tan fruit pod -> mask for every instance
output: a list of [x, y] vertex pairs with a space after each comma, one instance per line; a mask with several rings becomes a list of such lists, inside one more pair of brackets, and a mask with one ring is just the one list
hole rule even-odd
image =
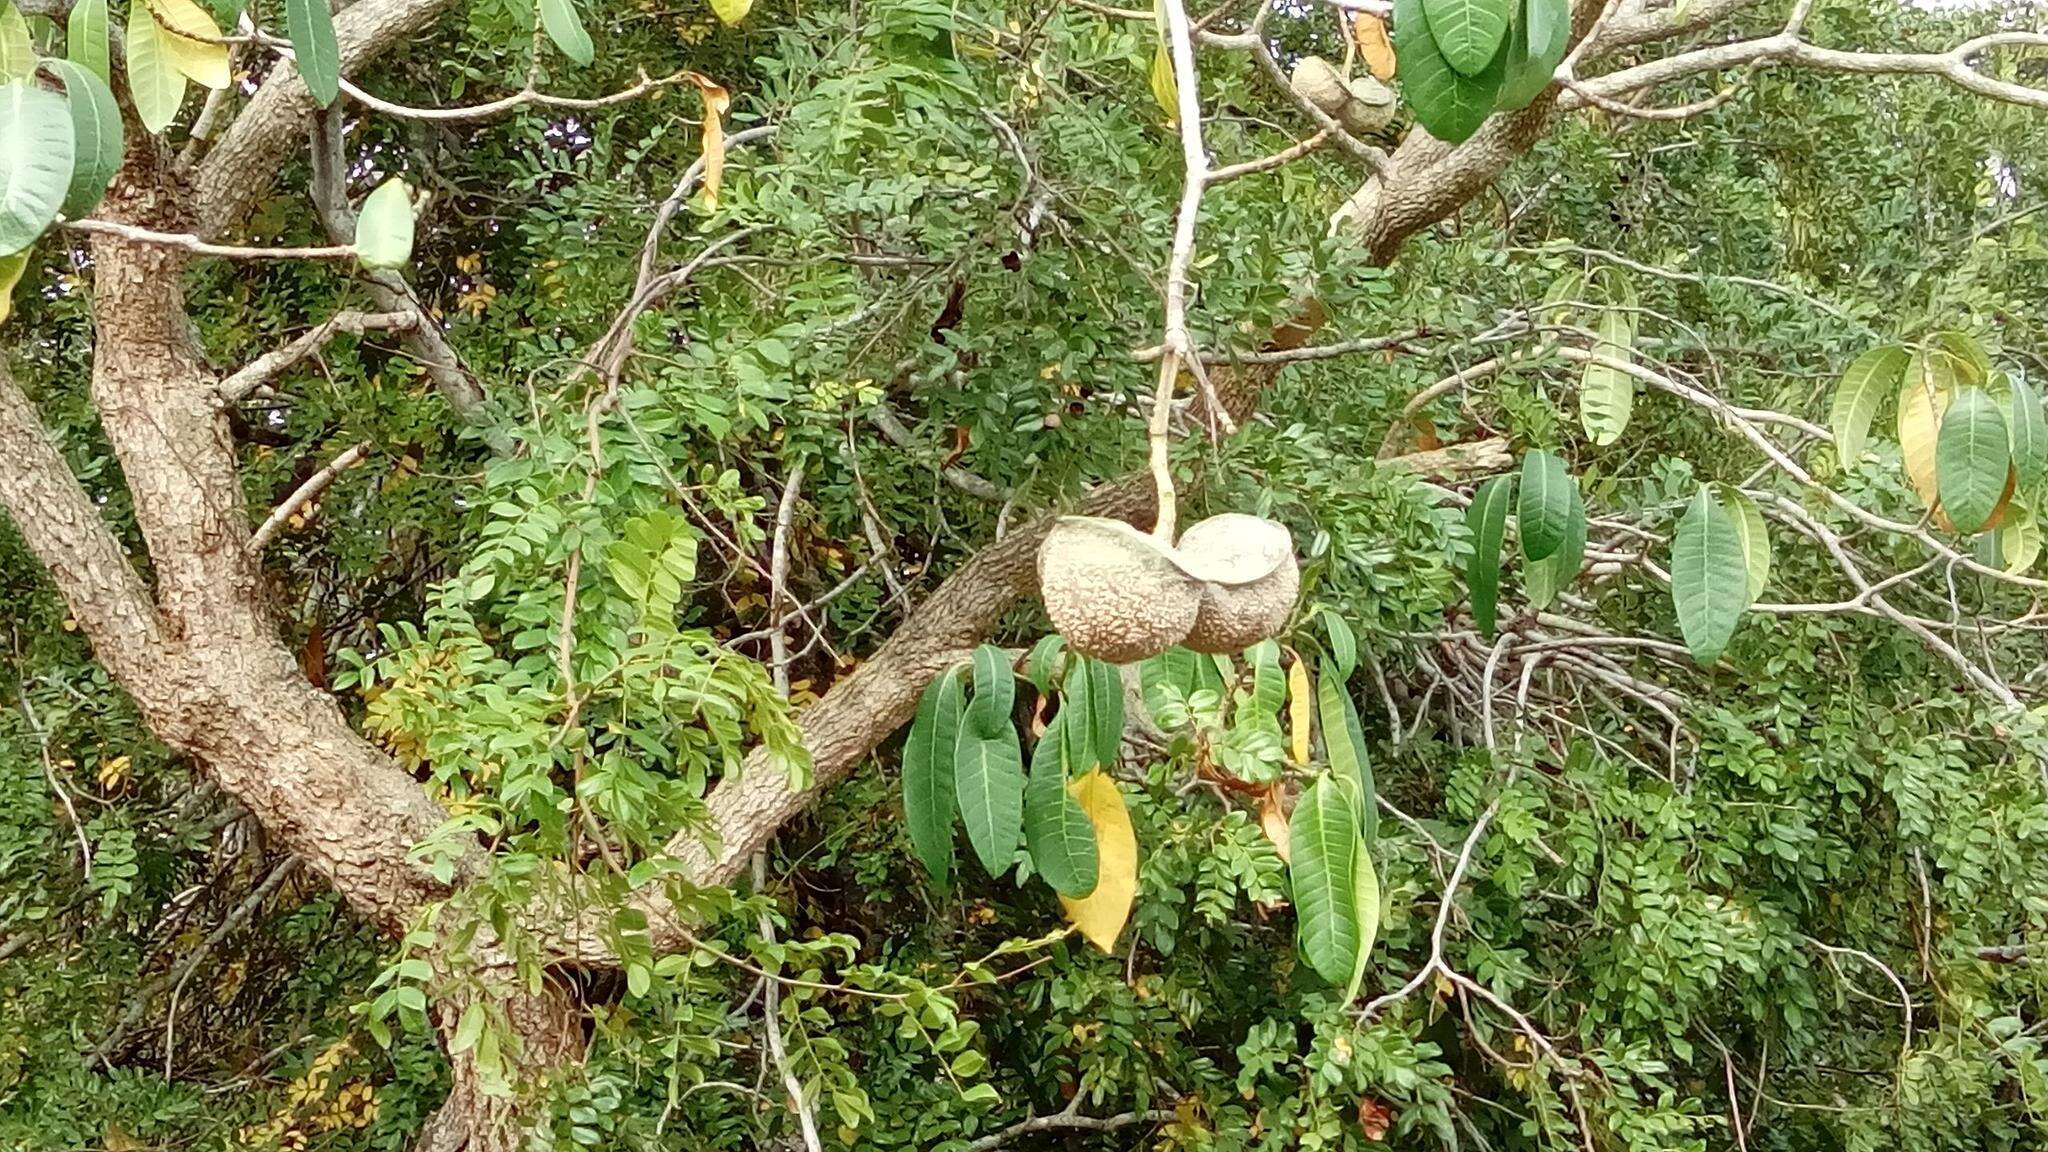
[[1236, 653], [1278, 633], [1287, 623], [1299, 594], [1300, 574], [1290, 534], [1284, 524], [1254, 516], [1229, 512], [1200, 521], [1183, 534], [1175, 550], [1182, 571], [1203, 582], [1196, 622], [1180, 642], [1192, 650], [1211, 653]]
[[1180, 642], [1196, 621], [1203, 595], [1202, 585], [1185, 573], [1168, 547], [1124, 522], [1106, 517], [1059, 517], [1041, 545], [1037, 558], [1041, 595], [1052, 623], [1071, 649], [1089, 657], [1117, 664], [1134, 662], [1158, 654]]

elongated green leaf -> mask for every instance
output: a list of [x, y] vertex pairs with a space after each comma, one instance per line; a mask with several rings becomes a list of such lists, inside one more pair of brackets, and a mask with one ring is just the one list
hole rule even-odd
[[91, 71], [105, 83], [111, 84], [112, 76], [110, 65], [107, 0], [78, 0], [67, 17], [66, 52], [70, 60]]
[[296, 58], [299, 72], [311, 94], [322, 107], [330, 105], [337, 94], [340, 71], [339, 50], [328, 0], [286, 0], [287, 29]]
[[0, 6], [0, 84], [31, 78], [36, 68], [37, 54], [24, 16], [12, 2]]
[[1330, 646], [1330, 656], [1333, 663], [1333, 670], [1340, 678], [1347, 678], [1357, 665], [1357, 642], [1354, 630], [1339, 614], [1326, 608], [1321, 613]]
[[1381, 890], [1372, 858], [1372, 840], [1367, 838], [1358, 852], [1354, 882], [1354, 898], [1359, 940], [1352, 975], [1344, 995], [1344, 1002], [1348, 1004], [1357, 994], [1368, 966], [1372, 948], [1376, 941], [1380, 918]]
[[1362, 847], [1351, 800], [1334, 778], [1320, 778], [1298, 798], [1289, 826], [1290, 876], [1297, 917], [1297, 934], [1300, 951], [1313, 969], [1333, 986], [1347, 986], [1355, 974], [1361, 937], [1357, 891], [1358, 870], [1357, 859]]
[[[1582, 374], [1579, 402], [1581, 424], [1594, 445], [1605, 446], [1615, 443], [1626, 430], [1632, 411], [1634, 381], [1626, 372], [1606, 364], [1587, 363]], [[1602, 313], [1596, 329], [1599, 337], [1593, 345], [1593, 352], [1616, 361], [1632, 360], [1634, 329], [1632, 317], [1626, 311], [1610, 308]]]
[[68, 219], [82, 219], [97, 205], [118, 170], [123, 157], [124, 134], [119, 109], [112, 93], [98, 76], [78, 63], [54, 59], [43, 62], [63, 85], [74, 138], [74, 167], [61, 210]]
[[1396, 0], [1394, 33], [1399, 81], [1417, 120], [1433, 137], [1455, 144], [1470, 138], [1493, 110], [1506, 77], [1506, 50], [1495, 51], [1489, 60], [1481, 60], [1473, 75], [1463, 74], [1445, 59], [1422, 9], [1426, 0]]
[[1378, 822], [1375, 778], [1356, 709], [1343, 679], [1333, 674], [1325, 674], [1316, 685], [1317, 707], [1332, 778], [1341, 785], [1354, 806], [1354, 816], [1362, 838], [1368, 846], [1376, 843]]
[[410, 260], [414, 237], [414, 219], [409, 187], [402, 179], [393, 178], [382, 183], [366, 197], [358, 218], [355, 245], [357, 258], [364, 266], [372, 268], [403, 268]]
[[1732, 517], [1741, 539], [1748, 577], [1747, 603], [1752, 604], [1759, 598], [1767, 583], [1772, 564], [1772, 553], [1765, 520], [1760, 509], [1749, 496], [1733, 485], [1715, 484], [1715, 494]]
[[1098, 883], [1098, 863], [1094, 827], [1069, 788], [1069, 776], [1075, 765], [1071, 750], [1088, 739], [1087, 728], [1078, 714], [1065, 710], [1042, 734], [1033, 756], [1030, 776], [1024, 790], [1023, 829], [1034, 867], [1058, 894], [1075, 900], [1091, 894]]
[[1092, 733], [1089, 742], [1093, 765], [1108, 769], [1114, 767], [1119, 759], [1125, 720], [1122, 674], [1117, 666], [1101, 661], [1083, 658], [1082, 665], [1087, 675], [1087, 693]]
[[1260, 641], [1244, 654], [1253, 669], [1253, 707], [1257, 710], [1260, 720], [1272, 719], [1277, 726], [1277, 715], [1285, 701], [1286, 683], [1277, 642], [1269, 639]]
[[1475, 625], [1483, 635], [1490, 637], [1495, 633], [1501, 556], [1508, 507], [1513, 486], [1512, 476], [1502, 476], [1489, 480], [1478, 489], [1468, 510], [1466, 522], [1473, 540], [1473, 552], [1467, 566], [1467, 582]]
[[2005, 570], [2012, 573], [2023, 573], [2031, 567], [2042, 552], [2043, 532], [2039, 521], [2029, 509], [2015, 505], [2010, 517], [1998, 534], [2000, 541], [2000, 559]]
[[903, 751], [901, 781], [908, 833], [916, 854], [941, 892], [949, 886], [952, 861], [956, 787], [954, 757], [959, 740], [964, 694], [962, 670], [952, 669], [933, 682], [923, 693]]
[[187, 80], [172, 58], [167, 44], [169, 37], [146, 10], [138, 10], [127, 24], [125, 47], [129, 91], [140, 121], [152, 133], [161, 132], [174, 120], [183, 101]]
[[1484, 71], [1497, 55], [1508, 32], [1512, 10], [1510, 0], [1422, 0], [1422, 8], [1430, 33], [1446, 63], [1462, 75], [1474, 76]]
[[73, 167], [74, 135], [66, 99], [24, 80], [0, 87], [0, 255], [27, 249], [54, 220], [69, 188]]
[[1898, 436], [1907, 477], [1925, 504], [1933, 506], [1938, 499], [1938, 439], [1941, 420], [1959, 387], [1966, 367], [1958, 358], [1937, 347], [1927, 347], [1911, 354], [1902, 378], [1897, 415]]
[[1059, 662], [1065, 648], [1065, 640], [1059, 633], [1055, 632], [1042, 637], [1033, 647], [1026, 660], [1027, 678], [1042, 695], [1051, 691]]
[[1024, 778], [1021, 748], [1011, 716], [1015, 688], [1007, 657], [1000, 649], [985, 644], [974, 653], [974, 694], [964, 709], [954, 760], [957, 803], [976, 855], [989, 875], [1000, 877], [1013, 863], [1022, 838], [1022, 815]]
[[1547, 450], [1532, 450], [1523, 457], [1517, 507], [1518, 528], [1523, 556], [1530, 561], [1542, 560], [1555, 552], [1563, 543], [1571, 506], [1570, 489], [1575, 486], [1562, 458]]
[[1908, 350], [1896, 344], [1869, 349], [1850, 364], [1837, 387], [1830, 412], [1830, 426], [1836, 442], [1838, 457], [1844, 468], [1854, 468], [1864, 450], [1870, 426], [1883, 400], [1898, 393], [1909, 358]]
[[1989, 381], [1993, 368], [1987, 352], [1976, 338], [1966, 333], [1954, 331], [1935, 332], [1929, 339], [1931, 345], [1944, 351], [1957, 362], [1959, 379], [1965, 384], [1982, 385]]
[[1980, 388], [1970, 387], [1960, 391], [1942, 418], [1937, 449], [1938, 490], [1943, 508], [1958, 532], [1971, 535], [1984, 527], [2001, 501], [2012, 457], [2006, 420], [1997, 403]]
[[1567, 53], [1569, 26], [1565, 0], [1525, 0], [1523, 18], [1510, 30], [1505, 76], [1496, 106], [1503, 111], [1526, 107], [1552, 84], [1557, 67]]
[[1671, 556], [1672, 591], [1681, 633], [1696, 660], [1703, 665], [1711, 665], [1726, 647], [1748, 602], [1749, 572], [1740, 533], [1733, 516], [1721, 506], [1708, 486], [1703, 485], [1678, 525]]
[[594, 57], [594, 47], [576, 11], [572, 0], [539, 0], [542, 25], [548, 36], [569, 59], [580, 65], [589, 65]]
[[1576, 579], [1583, 564], [1588, 526], [1582, 498], [1575, 482], [1568, 491], [1570, 502], [1564, 539], [1557, 551], [1543, 560], [1527, 564], [1523, 571], [1524, 593], [1531, 607], [1540, 610], [1548, 608], [1555, 600], [1558, 594]]
[[1093, 699], [1089, 689], [1088, 673], [1082, 662], [1084, 658], [1076, 652], [1069, 661], [1059, 699], [1059, 711], [1053, 722], [1055, 726], [1070, 724], [1074, 729], [1065, 741], [1065, 755], [1077, 766], [1076, 773], [1098, 763], [1094, 744]]
[[2011, 408], [2010, 429], [2012, 463], [2021, 487], [2030, 488], [2048, 472], [2048, 415], [2045, 415], [2040, 394], [2032, 383], [2024, 379], [2011, 380]]

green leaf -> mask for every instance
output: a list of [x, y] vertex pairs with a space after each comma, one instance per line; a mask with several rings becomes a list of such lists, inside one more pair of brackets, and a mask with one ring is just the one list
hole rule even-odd
[[25, 17], [13, 3], [0, 4], [0, 84], [30, 79], [36, 69], [37, 55]]
[[1497, 101], [1498, 109], [1511, 110], [1527, 107], [1551, 85], [1557, 68], [1568, 51], [1569, 14], [1564, 0], [1526, 0], [1522, 19], [1510, 30], [1506, 74]]
[[1898, 393], [1909, 356], [1905, 348], [1896, 344], [1869, 349], [1850, 364], [1837, 387], [1831, 408], [1829, 424], [1836, 442], [1838, 458], [1844, 468], [1854, 468], [1867, 444], [1868, 430], [1883, 400]]
[[392, 178], [383, 182], [366, 197], [358, 219], [354, 246], [358, 260], [367, 268], [403, 268], [410, 260], [414, 237], [414, 219], [409, 186], [402, 179]]
[[1555, 552], [1563, 544], [1571, 506], [1570, 491], [1575, 485], [1562, 458], [1547, 450], [1532, 450], [1524, 455], [1518, 494], [1517, 515], [1522, 555], [1530, 561], [1542, 560]]
[[1765, 520], [1760, 509], [1752, 499], [1735, 486], [1723, 483], [1714, 485], [1715, 494], [1731, 515], [1741, 539], [1748, 578], [1746, 607], [1758, 599], [1766, 586], [1772, 565], [1772, 553]]
[[285, 6], [288, 32], [297, 61], [298, 70], [309, 91], [320, 106], [329, 106], [337, 95], [340, 70], [339, 50], [328, 0], [286, 0]]
[[1068, 757], [1083, 769], [1096, 763], [1092, 710], [1093, 702], [1089, 689], [1088, 675], [1082, 664], [1083, 657], [1075, 653], [1069, 663], [1065, 680], [1060, 692], [1058, 714], [1053, 721], [1054, 725], [1072, 724], [1074, 729], [1066, 750]]
[[152, 133], [161, 132], [174, 120], [183, 101], [187, 79], [174, 60], [169, 43], [169, 35], [144, 8], [127, 23], [125, 47], [129, 88], [140, 122]]
[[1977, 339], [1965, 333], [1954, 331], [1935, 332], [1929, 339], [1932, 345], [1944, 351], [1957, 362], [1959, 378], [1966, 384], [1983, 385], [1989, 381], [1993, 368], [1988, 355]]
[[1471, 75], [1462, 73], [1447, 61], [1422, 10], [1426, 0], [1396, 0], [1394, 34], [1398, 72], [1404, 93], [1417, 121], [1433, 136], [1448, 143], [1460, 143], [1474, 134], [1492, 111], [1506, 76], [1506, 50], [1497, 51]]
[[1359, 919], [1357, 858], [1362, 849], [1352, 801], [1332, 777], [1318, 779], [1298, 800], [1289, 823], [1290, 876], [1296, 913], [1299, 950], [1315, 971], [1333, 986], [1347, 986], [1356, 972], [1362, 934]]
[[66, 99], [26, 81], [17, 81], [0, 89], [0, 254], [11, 254], [28, 248], [52, 223], [69, 189], [73, 168], [74, 132]]
[[1125, 722], [1122, 674], [1117, 666], [1101, 661], [1083, 658], [1082, 666], [1086, 671], [1089, 715], [1093, 730], [1089, 742], [1094, 764], [1106, 770], [1114, 766], [1119, 759]]
[[1354, 881], [1354, 898], [1359, 940], [1352, 974], [1343, 998], [1346, 1005], [1357, 995], [1370, 959], [1371, 950], [1376, 940], [1380, 917], [1381, 892], [1371, 853], [1372, 841], [1368, 837], [1358, 851]]
[[1421, 6], [1431, 37], [1445, 62], [1458, 73], [1470, 77], [1484, 72], [1499, 53], [1508, 32], [1512, 9], [1510, 0], [1422, 0]]
[[1354, 806], [1354, 818], [1367, 845], [1376, 844], [1378, 823], [1375, 779], [1358, 715], [1344, 680], [1332, 673], [1318, 678], [1316, 688], [1317, 708], [1332, 778], [1341, 785]]
[[11, 315], [13, 293], [32, 259], [33, 248], [25, 248], [20, 251], [0, 257], [0, 324]]
[[1577, 486], [1573, 484], [1568, 491], [1570, 505], [1567, 518], [1565, 536], [1557, 551], [1544, 559], [1525, 566], [1523, 572], [1524, 593], [1531, 607], [1540, 610], [1548, 608], [1562, 590], [1570, 586], [1579, 573], [1583, 563], [1588, 527], [1583, 501]]
[[908, 834], [916, 854], [940, 891], [948, 889], [953, 858], [953, 823], [955, 812], [955, 753], [959, 738], [964, 695], [963, 671], [955, 667], [933, 682], [922, 696], [903, 751], [901, 781]]
[[2042, 400], [2034, 385], [2023, 379], [2011, 380], [2011, 407], [2010, 430], [2012, 463], [2020, 487], [2030, 488], [2048, 472], [2048, 416], [2044, 416]]
[[1354, 629], [1337, 613], [1326, 608], [1320, 612], [1330, 644], [1330, 655], [1336, 675], [1346, 680], [1357, 665], [1357, 641]]
[[1468, 510], [1466, 522], [1472, 537], [1474, 550], [1468, 562], [1467, 581], [1475, 624], [1482, 634], [1491, 637], [1495, 631], [1501, 556], [1509, 500], [1513, 486], [1513, 476], [1502, 476], [1489, 480], [1478, 489]]
[[1980, 388], [1963, 388], [1943, 415], [1937, 445], [1938, 489], [1942, 506], [1957, 531], [1967, 535], [1981, 531], [2001, 502], [2013, 456], [2005, 417], [1996, 402]]
[[1098, 883], [1098, 861], [1093, 824], [1067, 787], [1074, 764], [1073, 748], [1089, 739], [1082, 716], [1065, 710], [1042, 734], [1033, 756], [1030, 776], [1024, 791], [1023, 829], [1034, 866], [1056, 892], [1073, 900], [1092, 894]]
[[1672, 592], [1680, 630], [1697, 663], [1711, 666], [1728, 643], [1748, 602], [1749, 570], [1735, 518], [1716, 501], [1710, 488], [1703, 484], [1677, 527], [1671, 554]]
[[111, 84], [112, 76], [110, 62], [107, 0], [78, 0], [67, 17], [66, 52], [70, 60], [91, 71], [105, 83]]
[[[1626, 372], [1606, 364], [1588, 362], [1585, 366], [1581, 381], [1579, 404], [1581, 425], [1596, 446], [1608, 446], [1619, 440], [1630, 420], [1635, 382]], [[1618, 361], [1632, 361], [1634, 326], [1631, 314], [1610, 306], [1599, 318], [1593, 353]]]
[[70, 61], [51, 59], [43, 63], [63, 84], [73, 131], [74, 167], [61, 210], [68, 219], [82, 219], [96, 207], [119, 168], [123, 156], [124, 134], [119, 108], [111, 91], [99, 76], [83, 66]]
[[1244, 653], [1253, 670], [1252, 704], [1261, 722], [1271, 719], [1277, 727], [1277, 716], [1285, 701], [1286, 682], [1278, 644], [1270, 638], [1259, 642]]
[[471, 1049], [482, 1035], [486, 1022], [486, 1013], [481, 1004], [471, 1003], [465, 1007], [461, 1014], [457, 1027], [447, 1046], [449, 1055], [458, 1055]]
[[1018, 735], [1010, 717], [1015, 688], [1007, 656], [999, 648], [983, 644], [974, 654], [974, 694], [964, 710], [954, 758], [956, 797], [969, 839], [986, 872], [997, 878], [1009, 870], [1022, 839], [1023, 765]]
[[1041, 694], [1050, 692], [1054, 682], [1054, 675], [1065, 647], [1065, 640], [1059, 633], [1055, 632], [1042, 637], [1033, 647], [1026, 660], [1027, 678]]
[[2015, 504], [2011, 515], [1998, 534], [2000, 546], [2000, 556], [2005, 572], [2022, 573], [2031, 567], [2042, 552], [2043, 532], [2038, 520], [2028, 508]]
[[539, 0], [541, 20], [544, 30], [564, 55], [579, 65], [589, 65], [594, 57], [594, 47], [576, 11], [572, 0]]

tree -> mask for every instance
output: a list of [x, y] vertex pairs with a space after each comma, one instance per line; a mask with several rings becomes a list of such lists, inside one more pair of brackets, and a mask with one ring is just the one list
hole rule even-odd
[[[5, 561], [26, 605], [15, 631], [19, 769], [61, 800], [11, 839], [64, 849], [57, 920], [179, 903], [153, 888], [214, 858], [203, 778], [269, 845], [211, 873], [230, 908], [142, 990], [119, 989], [114, 1058], [155, 1009], [168, 1069], [186, 981], [303, 869], [390, 944], [374, 977], [326, 985], [386, 1045], [437, 1034], [450, 1081], [420, 1148], [652, 1141], [679, 1115], [695, 1147], [743, 1140], [756, 1122], [729, 1102], [727, 1014], [761, 1002], [767, 1127], [804, 1140], [998, 1146], [1040, 1132], [1156, 1126], [1195, 1147], [1422, 1132], [1588, 1147], [1760, 1142], [1758, 1108], [1855, 1137], [1921, 1100], [1925, 1136], [2018, 1145], [2038, 1122], [2037, 991], [1989, 966], [2027, 958], [2048, 752], [2039, 707], [2039, 367], [2038, 59], [2028, 11], [1943, 18], [1870, 7], [1422, 2], [1372, 10], [963, 8], [906, 1], [815, 9], [610, 12], [591, 36], [568, 0], [471, 9], [415, 0], [260, 8], [32, 2], [5, 21], [4, 220], [17, 249], [13, 365], [0, 379], [0, 498], [26, 551]], [[765, 849], [805, 818], [892, 848], [873, 898], [926, 899], [871, 772], [937, 681], [974, 660], [970, 710], [1026, 671], [1035, 740], [1079, 743], [1076, 699], [1119, 701], [1134, 728], [1090, 745], [1130, 786], [1074, 801], [1095, 834], [1128, 802], [1144, 858], [1123, 965], [1076, 953], [1043, 903], [1006, 898], [998, 947], [971, 931], [891, 957], [889, 909], [848, 913], [806, 939], [768, 882]], [[1037, 555], [1059, 508], [1169, 528], [1181, 501], [1274, 509], [1308, 546], [1307, 594], [1286, 641], [1219, 664], [1164, 658], [1093, 697], [1088, 663], [989, 647], [1036, 642]], [[1040, 1095], [972, 1005], [1046, 964], [1038, 996], [1116, 1033], [1117, 1055], [1046, 1053], [1072, 1103]], [[1772, 1037], [1818, 1066], [1896, 1055], [1834, 1122], [1802, 1119], [1772, 1087]], [[1398, 143], [1366, 111], [1288, 76], [1312, 52], [1394, 80]], [[100, 748], [98, 793], [135, 790], [156, 831], [74, 805], [71, 746]], [[1241, 982], [1201, 991], [1136, 978], [1140, 942], [1163, 962], [1181, 945]], [[1293, 955], [1258, 923], [1286, 891], [1302, 924], [1284, 992], [1247, 965]], [[1513, 1092], [1518, 1124], [1457, 1103], [1460, 1076]], [[1891, 404], [1901, 453], [1847, 451]], [[1171, 1057], [1140, 1044], [1163, 1011], [1187, 1022]], [[7, 944], [48, 956], [39, 900]], [[1820, 1071], [1799, 1072], [1793, 1102], [1845, 1099]], [[1822, 1008], [1821, 966], [1873, 1006]], [[986, 740], [1019, 747], [1008, 709], [983, 703]], [[1216, 791], [1186, 828], [1164, 804], [1191, 787]], [[1230, 1052], [1231, 1071], [1187, 1066], [1204, 1044]], [[1209, 999], [1236, 1034], [1197, 1035]]]

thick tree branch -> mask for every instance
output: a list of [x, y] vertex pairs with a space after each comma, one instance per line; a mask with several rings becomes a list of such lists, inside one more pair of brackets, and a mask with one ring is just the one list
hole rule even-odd
[[343, 311], [305, 333], [287, 345], [257, 358], [222, 381], [218, 390], [222, 399], [230, 404], [239, 402], [316, 354], [336, 336], [342, 334], [360, 336], [370, 331], [408, 331], [421, 321], [417, 313], [406, 310], [385, 312]]

